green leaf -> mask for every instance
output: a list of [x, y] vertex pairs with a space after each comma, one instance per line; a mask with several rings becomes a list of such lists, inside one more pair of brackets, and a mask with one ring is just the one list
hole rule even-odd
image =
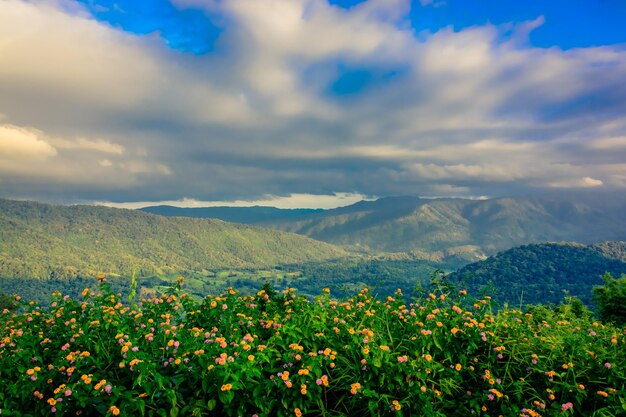
[[210, 399], [207, 403], [207, 407], [209, 411], [213, 411], [215, 408], [217, 403], [215, 399]]

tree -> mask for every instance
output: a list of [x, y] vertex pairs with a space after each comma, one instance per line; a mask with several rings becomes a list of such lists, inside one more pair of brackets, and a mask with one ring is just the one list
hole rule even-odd
[[7, 295], [5, 294], [0, 294], [0, 311], [5, 310], [3, 309], [13, 310], [17, 308], [18, 304], [15, 300], [15, 298]]
[[601, 320], [608, 322], [612, 322], [618, 325], [626, 324], [626, 275], [622, 274], [619, 279], [613, 278], [608, 272], [603, 277], [604, 285], [593, 287], [594, 299], [598, 305], [598, 310]]

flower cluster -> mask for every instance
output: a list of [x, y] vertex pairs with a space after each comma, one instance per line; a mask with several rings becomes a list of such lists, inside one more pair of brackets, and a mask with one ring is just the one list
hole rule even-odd
[[101, 292], [85, 291], [80, 301], [54, 293], [50, 308], [22, 302], [19, 312], [2, 311], [0, 319], [1, 416], [23, 414], [26, 410], [35, 415], [147, 415], [155, 410], [164, 410], [167, 415], [283, 416], [360, 414], [383, 415], [452, 415], [463, 409], [475, 416], [505, 416], [618, 415], [626, 401], [626, 330], [583, 319], [540, 320], [519, 310], [505, 309], [493, 315], [489, 297], [471, 301], [465, 292], [442, 288], [421, 299], [405, 300], [401, 292], [379, 300], [366, 289], [345, 300], [333, 300], [328, 289], [312, 301], [290, 289], [272, 296], [264, 291], [245, 297], [233, 289], [197, 302], [181, 291], [183, 280], [163, 295], [146, 298], [133, 305], [123, 303], [119, 295], [110, 293], [107, 281], [100, 278]]

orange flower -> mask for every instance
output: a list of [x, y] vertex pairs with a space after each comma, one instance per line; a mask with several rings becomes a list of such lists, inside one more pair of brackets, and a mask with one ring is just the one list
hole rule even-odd
[[299, 408], [295, 408], [294, 411], [295, 416], [297, 417], [301, 417], [302, 415], [302, 413], [300, 409]]

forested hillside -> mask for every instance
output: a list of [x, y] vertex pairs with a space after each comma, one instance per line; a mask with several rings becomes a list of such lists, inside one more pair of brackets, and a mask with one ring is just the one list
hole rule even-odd
[[94, 276], [100, 273], [129, 275], [135, 271], [140, 275], [176, 273], [213, 268], [251, 268], [338, 258], [347, 255], [343, 250], [299, 235], [206, 219], [170, 218], [135, 211], [91, 206], [55, 206], [30, 202], [0, 200], [0, 277], [41, 278], [56, 277]]
[[606, 192], [565, 193], [520, 197], [497, 198], [485, 200], [455, 199], [427, 199], [411, 196], [382, 198], [375, 201], [364, 201], [348, 206], [330, 210], [294, 211], [255, 207], [232, 207], [183, 209], [171, 207], [150, 207], [143, 210], [170, 216], [213, 217], [265, 226], [306, 235], [315, 239], [367, 252], [402, 252], [419, 251], [463, 258], [470, 262], [519, 245], [552, 241], [571, 241], [590, 243], [613, 240], [626, 240], [626, 195]]
[[524, 244], [551, 241], [571, 241], [590, 243], [612, 240], [626, 240], [626, 195], [605, 193], [580, 193], [478, 200], [456, 199], [422, 199], [415, 197], [386, 198], [371, 202], [361, 202], [354, 205], [311, 215], [305, 219], [276, 221], [271, 225], [282, 230], [304, 234], [319, 240], [342, 245], [356, 245], [378, 251], [398, 252], [418, 249], [426, 251], [455, 250], [466, 253], [468, 257], [494, 254], [499, 251]]
[[614, 278], [626, 273], [626, 242], [607, 242], [602, 244], [586, 245], [571, 243], [555, 243], [535, 244], [518, 247], [502, 252], [485, 260], [468, 265], [450, 275], [449, 279], [455, 282], [461, 282], [472, 291], [485, 290], [493, 295], [499, 302], [507, 302], [516, 306], [528, 304], [557, 304], [562, 301], [566, 295], [576, 296], [588, 305], [592, 302], [592, 287], [603, 284], [602, 277], [608, 271]]

